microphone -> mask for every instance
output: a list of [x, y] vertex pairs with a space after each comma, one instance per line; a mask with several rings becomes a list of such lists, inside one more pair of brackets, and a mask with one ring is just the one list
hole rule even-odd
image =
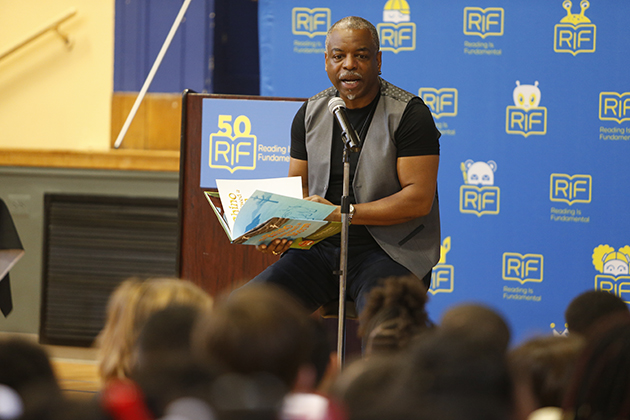
[[348, 118], [346, 112], [346, 107], [343, 99], [334, 96], [328, 103], [328, 110], [334, 115], [342, 130], [342, 137], [346, 146], [352, 151], [358, 151], [360, 148], [359, 143], [360, 145], [359, 137]]

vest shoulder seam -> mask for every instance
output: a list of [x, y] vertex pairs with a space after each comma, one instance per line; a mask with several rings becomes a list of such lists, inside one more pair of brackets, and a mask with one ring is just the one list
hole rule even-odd
[[324, 98], [336, 96], [336, 88], [332, 87], [329, 88], [313, 96], [308, 100], [309, 102]]
[[386, 81], [381, 79], [381, 95], [385, 97], [389, 97], [395, 100], [398, 100], [407, 103], [416, 96], [411, 93], [400, 88]]

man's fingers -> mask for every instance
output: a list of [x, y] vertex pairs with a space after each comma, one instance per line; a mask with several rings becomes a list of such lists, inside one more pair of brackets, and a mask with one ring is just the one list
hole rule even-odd
[[269, 254], [277, 255], [281, 254], [289, 249], [293, 242], [289, 240], [285, 239], [279, 240], [281, 239], [277, 239], [266, 245], [257, 245], [256, 248], [258, 251]]
[[283, 253], [289, 249], [293, 242], [294, 241], [290, 241], [284, 240], [285, 241], [280, 252], [281, 253]]
[[274, 241], [269, 245], [268, 246], [268, 250], [274, 255], [279, 255], [286, 251], [291, 247], [292, 241], [290, 241], [286, 239], [281, 239], [283, 240], [276, 240]]
[[305, 200], [309, 201], [316, 202], [329, 205], [332, 205], [332, 203], [324, 198], [320, 196], [316, 195], [314, 195], [304, 198]]

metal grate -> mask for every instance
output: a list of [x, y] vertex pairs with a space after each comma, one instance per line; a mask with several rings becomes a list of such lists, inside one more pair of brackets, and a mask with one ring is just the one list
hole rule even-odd
[[69, 345], [90, 345], [104, 326], [106, 304], [110, 294], [119, 283], [130, 276], [176, 276], [176, 267], [178, 220], [176, 199], [165, 199], [47, 194], [45, 198], [45, 218], [42, 308], [40, 339], [43, 343]]

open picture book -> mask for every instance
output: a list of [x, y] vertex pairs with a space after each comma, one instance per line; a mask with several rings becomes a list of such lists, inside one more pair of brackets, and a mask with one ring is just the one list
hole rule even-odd
[[300, 177], [245, 180], [216, 180], [218, 192], [203, 191], [206, 197], [231, 243], [250, 245], [267, 244], [276, 239], [285, 239], [293, 241], [291, 248], [307, 249], [316, 243], [341, 231], [341, 222], [325, 221], [326, 217], [335, 210], [334, 206], [313, 202], [302, 199], [302, 185]]

